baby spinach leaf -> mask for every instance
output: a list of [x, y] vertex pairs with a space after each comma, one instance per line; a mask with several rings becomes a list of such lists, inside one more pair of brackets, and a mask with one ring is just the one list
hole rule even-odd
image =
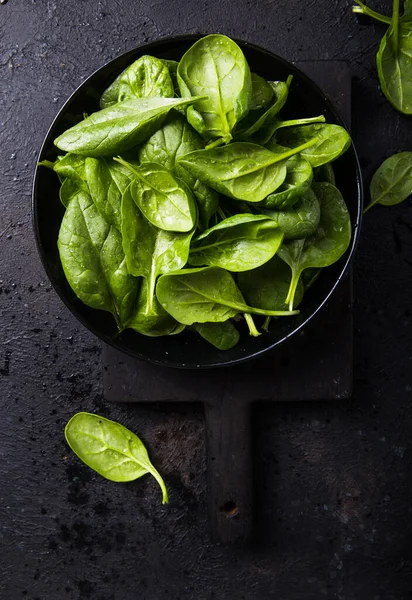
[[275, 118], [268, 123], [267, 123], [265, 128], [259, 131], [250, 138], [255, 143], [267, 146], [269, 142], [277, 130], [285, 128], [312, 124], [313, 123], [324, 123], [325, 119], [324, 115], [319, 115], [319, 116], [307, 118], [287, 120], [282, 120]]
[[[246, 272], [239, 273], [237, 277], [237, 283], [247, 303], [254, 306], [268, 310], [287, 310], [288, 307], [285, 301], [291, 282], [291, 271], [287, 264], [276, 255], [272, 259], [260, 267]], [[297, 308], [303, 298], [304, 290], [302, 281], [299, 279], [297, 286], [294, 303]]]
[[262, 108], [268, 105], [272, 99], [274, 95], [274, 90], [270, 84], [264, 79], [255, 73], [251, 73], [252, 92], [250, 100], [249, 111], [254, 111]]
[[118, 102], [134, 98], [159, 97], [170, 98], [174, 98], [174, 88], [168, 67], [162, 60], [148, 55], [144, 55], [138, 59], [121, 73], [111, 85], [104, 92], [100, 100], [100, 107], [104, 109]]
[[351, 226], [349, 214], [345, 203], [338, 189], [329, 183], [314, 183], [313, 189], [320, 203], [321, 209], [321, 215], [318, 228], [313, 236], [284, 243], [278, 251], [278, 256], [288, 264], [292, 272], [292, 279], [286, 301], [291, 310], [294, 306], [294, 299], [299, 279], [304, 269], [311, 267], [326, 267], [336, 262], [348, 248], [351, 237]]
[[371, 202], [365, 209], [364, 213], [377, 203], [387, 206], [390, 206], [398, 204], [408, 198], [412, 193], [412, 152], [402, 152], [391, 156], [382, 163], [374, 175], [371, 182], [370, 189]]
[[131, 172], [122, 165], [110, 158], [99, 157], [101, 158], [85, 158], [85, 173], [89, 191], [94, 203], [102, 215], [108, 223], [114, 225], [120, 232], [121, 226], [121, 202], [123, 193], [130, 183], [131, 179]]
[[61, 186], [59, 192], [59, 196], [60, 200], [64, 207], [68, 208], [67, 207], [74, 196], [76, 196], [79, 190], [79, 183], [72, 179], [66, 178], [62, 178]]
[[308, 141], [316, 138], [316, 143], [310, 147], [302, 151], [302, 155], [313, 167], [317, 167], [336, 159], [348, 149], [351, 143], [350, 137], [347, 131], [341, 126], [330, 124], [316, 124], [279, 129], [276, 134], [276, 141], [282, 145], [292, 148], [295, 148]]
[[171, 109], [190, 104], [197, 101], [198, 97], [184, 99], [176, 98], [138, 98], [121, 102], [92, 114], [60, 135], [54, 142], [57, 147], [65, 151], [93, 157], [104, 156], [111, 156], [126, 151], [149, 138], [162, 124], [168, 113]]
[[194, 151], [179, 159], [179, 163], [202, 181], [218, 191], [232, 198], [252, 202], [258, 202], [262, 200], [278, 188], [284, 182], [286, 175], [286, 159], [316, 143], [316, 139], [312, 139], [304, 144], [286, 152], [276, 154], [260, 146], [247, 142], [235, 142], [223, 147]]
[[279, 248], [283, 239], [283, 233], [272, 219], [263, 215], [239, 214], [226, 219], [197, 237], [192, 243], [189, 258], [189, 264], [196, 266], [208, 265], [221, 267], [233, 272], [239, 272], [257, 268], [272, 258]]
[[252, 313], [267, 316], [287, 316], [292, 313], [285, 311], [268, 311], [246, 305], [242, 295], [230, 273], [223, 269], [216, 267], [206, 267], [194, 269], [187, 269], [160, 276], [156, 288], [156, 295], [163, 308], [182, 324], [190, 325], [194, 323], [217, 322], [223, 322], [239, 313]]
[[58, 240], [58, 246], [62, 265], [67, 281], [80, 300], [90, 307], [111, 312], [116, 320], [118, 326], [121, 330], [129, 319], [137, 298], [139, 282], [133, 277], [128, 272], [120, 234], [117, 229], [106, 222], [98, 211], [88, 193], [79, 187], [77, 194], [73, 196], [64, 215], [60, 229]]
[[151, 305], [149, 305], [149, 299], [147, 295], [148, 284], [141, 286], [138, 300], [134, 314], [126, 326], [133, 329], [139, 333], [151, 337], [155, 337], [175, 334], [181, 332], [185, 327], [177, 322], [171, 315], [166, 312], [157, 300], [155, 296], [152, 298]]
[[204, 229], [208, 226], [211, 216], [216, 212], [219, 203], [217, 192], [207, 186], [179, 164], [177, 160], [186, 154], [204, 147], [202, 139], [188, 123], [186, 119], [175, 111], [171, 111], [162, 127], [145, 142], [139, 152], [140, 163], [149, 162], [156, 162], [171, 170], [191, 188], [196, 199], [199, 209], [199, 218]]
[[240, 139], [248, 138], [263, 128], [278, 114], [285, 104], [288, 96], [290, 85], [293, 77], [291, 75], [286, 82], [278, 81], [269, 83], [273, 91], [273, 96], [269, 106], [264, 106], [257, 110], [250, 110], [248, 114], [238, 124], [234, 133], [236, 139], [242, 138]]
[[404, 114], [412, 114], [412, 21], [401, 22], [399, 18], [399, 0], [394, 0], [393, 5], [393, 11], [391, 23], [381, 42], [376, 58], [379, 79], [382, 91], [386, 97], [396, 110]]
[[284, 210], [274, 210], [262, 209], [263, 213], [271, 217], [284, 233], [284, 240], [304, 238], [314, 234], [318, 227], [320, 219], [320, 204], [314, 192], [310, 189], [302, 195], [294, 206]]
[[122, 425], [95, 414], [81, 412], [76, 414], [70, 419], [65, 428], [65, 436], [68, 444], [73, 451], [84, 463], [106, 479], [117, 482], [133, 481], [149, 473], [156, 479], [162, 491], [163, 499], [163, 504], [168, 503], [168, 495], [163, 479], [150, 461], [147, 451], [141, 440], [133, 433]]
[[336, 185], [336, 181], [334, 172], [332, 164], [326, 163], [322, 166], [314, 168], [314, 178], [316, 182], [327, 182], [333, 184], [331, 185]]
[[197, 214], [195, 202], [190, 188], [181, 180], [174, 176], [172, 172], [157, 163], [144, 163], [137, 168], [120, 158], [114, 159], [131, 171], [132, 178], [129, 190], [134, 201], [144, 215], [153, 225], [167, 231], [184, 232], [192, 230], [197, 221]]
[[131, 183], [123, 195], [122, 202], [122, 230], [123, 245], [128, 270], [132, 275], [145, 277], [147, 285], [147, 309], [148, 313], [155, 311], [154, 305], [154, 294], [156, 279], [159, 274], [182, 269], [188, 260], [190, 244], [193, 231], [186, 233], [179, 233], [166, 231], [153, 226], [143, 215], [133, 199]]
[[85, 168], [85, 157], [75, 154], [70, 153], [58, 158], [53, 165], [54, 170], [60, 178], [68, 178], [76, 182], [81, 185], [85, 183], [86, 179]]
[[198, 334], [218, 349], [224, 351], [233, 348], [238, 342], [240, 338], [240, 335], [238, 331], [231, 321], [228, 320], [221, 323], [194, 323], [191, 328], [200, 333]]
[[[261, 205], [267, 208], [273, 209], [278, 208], [284, 210], [292, 206], [297, 202], [299, 198], [309, 189], [313, 179], [313, 171], [309, 162], [302, 155], [298, 154], [286, 160], [286, 178], [279, 188], [262, 201]], [[288, 148], [278, 145], [275, 141], [271, 141], [267, 147], [270, 151], [277, 153], [282, 153], [288, 151]]]
[[236, 43], [226, 36], [213, 34], [202, 38], [192, 45], [182, 58], [179, 64], [177, 75], [182, 98], [193, 96], [207, 96], [205, 100], [199, 100], [187, 110], [187, 118], [190, 124], [207, 140], [211, 138], [222, 138], [226, 144], [232, 137], [232, 131], [237, 122], [245, 116], [249, 109], [252, 89], [250, 70], [242, 51]]

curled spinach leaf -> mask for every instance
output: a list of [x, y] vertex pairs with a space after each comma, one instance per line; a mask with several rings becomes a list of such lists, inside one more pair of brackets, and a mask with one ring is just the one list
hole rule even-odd
[[115, 319], [120, 330], [124, 328], [132, 313], [137, 298], [139, 282], [128, 273], [120, 234], [117, 229], [106, 222], [98, 211], [89, 194], [81, 188], [72, 198], [63, 217], [58, 239], [58, 246], [62, 265], [67, 281], [80, 300], [90, 307], [111, 312]]
[[202, 337], [218, 349], [224, 351], [233, 348], [238, 342], [240, 338], [239, 332], [231, 321], [228, 320], [221, 323], [193, 323], [192, 328]]
[[232, 198], [252, 202], [259, 202], [282, 185], [286, 176], [286, 159], [302, 151], [316, 143], [316, 139], [312, 139], [304, 144], [286, 152], [276, 154], [258, 145], [247, 142], [235, 142], [223, 147], [194, 151], [179, 159], [179, 163], [197, 177], [218, 191]]
[[150, 461], [147, 451], [141, 440], [132, 432], [120, 424], [95, 414], [81, 412], [74, 415], [67, 424], [65, 428], [65, 436], [68, 444], [73, 451], [85, 464], [110, 481], [121, 482], [133, 481], [149, 473], [156, 479], [162, 491], [163, 499], [163, 504], [168, 503], [168, 495], [163, 479]]
[[229, 271], [216, 267], [204, 267], [206, 268], [187, 269], [160, 276], [156, 288], [156, 295], [163, 308], [179, 322], [186, 325], [191, 325], [195, 323], [216, 322], [223, 322], [239, 313], [250, 313], [268, 316], [287, 316], [291, 314], [297, 314], [297, 311], [269, 311], [246, 305], [242, 295]]
[[341, 126], [330, 124], [315, 124], [279, 129], [276, 134], [276, 142], [287, 147], [294, 148], [310, 140], [316, 138], [316, 143], [310, 147], [302, 151], [302, 155], [313, 167], [317, 167], [336, 159], [348, 149], [351, 143], [351, 139], [347, 131]]
[[315, 233], [318, 227], [320, 219], [320, 204], [314, 192], [309, 189], [302, 195], [294, 206], [285, 210], [272, 210], [262, 209], [263, 212], [276, 222], [279, 227], [284, 233], [284, 239], [287, 241], [293, 239], [305, 238]]
[[383, 162], [373, 176], [370, 186], [371, 203], [365, 208], [365, 212], [376, 204], [381, 204], [387, 206], [392, 206], [398, 204], [408, 198], [412, 193], [412, 152], [401, 152], [390, 157]]
[[208, 265], [221, 267], [232, 272], [239, 272], [257, 268], [272, 258], [279, 248], [283, 240], [283, 232], [272, 219], [263, 215], [239, 214], [222, 221], [217, 225], [198, 236], [192, 243], [189, 258], [189, 264], [196, 266]]
[[128, 150], [149, 138], [162, 124], [168, 113], [171, 109], [187, 105], [197, 101], [197, 97], [183, 99], [177, 98], [153, 98], [138, 98], [121, 102], [92, 114], [66, 131], [55, 140], [55, 145], [62, 150], [86, 156], [96, 157], [101, 156], [111, 156]]
[[137, 168], [120, 158], [114, 159], [130, 170], [132, 176], [129, 191], [134, 201], [144, 215], [153, 225], [167, 231], [184, 232], [192, 230], [197, 220], [197, 214], [195, 202], [190, 188], [181, 180], [174, 176], [172, 172], [157, 163], [145, 163]]
[[122, 101], [134, 98], [157, 97], [170, 98], [174, 98], [174, 87], [167, 64], [163, 61], [157, 58], [148, 55], [144, 55], [138, 59], [121, 73], [111, 85], [104, 92], [100, 100], [100, 107], [103, 109]]
[[188, 123], [184, 117], [172, 110], [161, 129], [160, 129], [146, 141], [139, 151], [139, 158], [141, 163], [148, 162], [158, 162], [168, 169], [176, 173], [176, 175], [191, 187], [199, 208], [199, 218], [203, 228], [207, 228], [211, 217], [217, 210], [219, 203], [217, 192], [204, 184], [178, 163], [178, 159], [186, 154], [204, 147], [202, 139]]
[[193, 96], [207, 96], [205, 100], [199, 100], [187, 110], [187, 118], [190, 124], [207, 140], [211, 138], [221, 138], [226, 143], [232, 139], [232, 131], [237, 122], [245, 116], [249, 109], [252, 89], [251, 74], [246, 60], [240, 48], [236, 43], [226, 36], [213, 34], [202, 38], [192, 45], [182, 58], [179, 64], [177, 74], [179, 87], [183, 98]]
[[146, 279], [147, 291], [145, 303], [147, 314], [157, 311], [154, 306], [154, 293], [157, 275], [184, 268], [188, 258], [191, 238], [193, 234], [193, 230], [187, 233], [179, 233], [166, 231], [153, 226], [143, 215], [133, 199], [131, 185], [126, 189], [122, 199], [122, 231], [123, 245], [128, 271], [135, 276], [141, 276]]
[[317, 183], [313, 185], [313, 189], [320, 203], [321, 209], [321, 215], [318, 228], [313, 236], [284, 243], [277, 253], [289, 266], [292, 272], [292, 279], [286, 301], [291, 310], [294, 306], [294, 299], [300, 276], [305, 269], [311, 267], [320, 268], [330, 266], [340, 258], [348, 248], [351, 237], [351, 226], [349, 214], [345, 203], [338, 189], [329, 183]]

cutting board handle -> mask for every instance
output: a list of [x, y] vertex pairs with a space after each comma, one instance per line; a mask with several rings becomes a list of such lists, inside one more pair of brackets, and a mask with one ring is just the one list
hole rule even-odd
[[208, 506], [212, 540], [226, 544], [247, 540], [251, 534], [253, 522], [253, 487], [250, 403], [237, 403], [235, 399], [228, 395], [224, 395], [221, 402], [205, 403], [205, 425], [207, 456], [208, 490]]

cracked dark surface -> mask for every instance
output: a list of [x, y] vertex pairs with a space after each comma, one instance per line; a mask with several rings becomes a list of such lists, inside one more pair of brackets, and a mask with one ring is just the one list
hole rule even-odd
[[[224, 548], [210, 545], [207, 529], [202, 411], [196, 406], [120, 406], [103, 403], [99, 343], [73, 319], [51, 288], [37, 256], [30, 220], [31, 183], [37, 154], [49, 124], [67, 97], [88, 74], [119, 53], [145, 41], [172, 34], [220, 31], [264, 46], [291, 60], [350, 60], [353, 72], [353, 134], [362, 162], [366, 182], [383, 159], [394, 152], [411, 149], [412, 122], [396, 113], [378, 91], [374, 55], [384, 27], [350, 15], [350, 1], [336, 0], [187, 1], [10, 0], [0, 6], [0, 172], [0, 371], [1, 393], [0, 444], [1, 599], [43, 600], [226, 599], [345, 600], [402, 600], [412, 597], [411, 498], [412, 447], [411, 442], [412, 341], [411, 330], [412, 201], [390, 209], [376, 208], [367, 215], [355, 264], [355, 390], [353, 400], [344, 402], [259, 406], [254, 415], [259, 543], [245, 548]], [[68, 451], [63, 438], [64, 423], [77, 410], [97, 410], [139, 432], [165, 476], [172, 501], [162, 508], [156, 484], [148, 478], [122, 486], [107, 482], [80, 464]], [[390, 1], [376, 0], [373, 7], [389, 14]]]

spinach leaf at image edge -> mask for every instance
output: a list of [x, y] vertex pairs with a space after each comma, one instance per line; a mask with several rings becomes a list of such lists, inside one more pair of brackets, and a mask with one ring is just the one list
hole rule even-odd
[[373, 175], [370, 186], [370, 191], [371, 201], [364, 211], [365, 213], [376, 204], [381, 204], [385, 206], [392, 206], [398, 204], [408, 198], [412, 193], [412, 152], [402, 152], [391, 156], [384, 161]]
[[[120, 424], [95, 414], [84, 412], [76, 413], [65, 426], [65, 436], [68, 444], [75, 454], [88, 466], [105, 478], [117, 482], [132, 481], [148, 473], [152, 474], [158, 483], [162, 491], [162, 504], [168, 503], [168, 494], [162, 478], [151, 462], [146, 449], [138, 436]], [[123, 461], [116, 467], [115, 456], [123, 457]], [[121, 473], [121, 469], [125, 470], [126, 463], [131, 467], [131, 471]], [[85, 443], [78, 440], [82, 436], [90, 440]], [[93, 424], [92, 433], [85, 431], [86, 427], [91, 427]], [[120, 470], [117, 475], [113, 476], [113, 472], [116, 468]], [[83, 420], [83, 432], [80, 426]], [[103, 455], [107, 452], [106, 461]], [[97, 436], [100, 431], [100, 440]], [[89, 450], [98, 450], [96, 453]], [[112, 436], [108, 441], [107, 436]], [[114, 446], [118, 442], [118, 447]]]

